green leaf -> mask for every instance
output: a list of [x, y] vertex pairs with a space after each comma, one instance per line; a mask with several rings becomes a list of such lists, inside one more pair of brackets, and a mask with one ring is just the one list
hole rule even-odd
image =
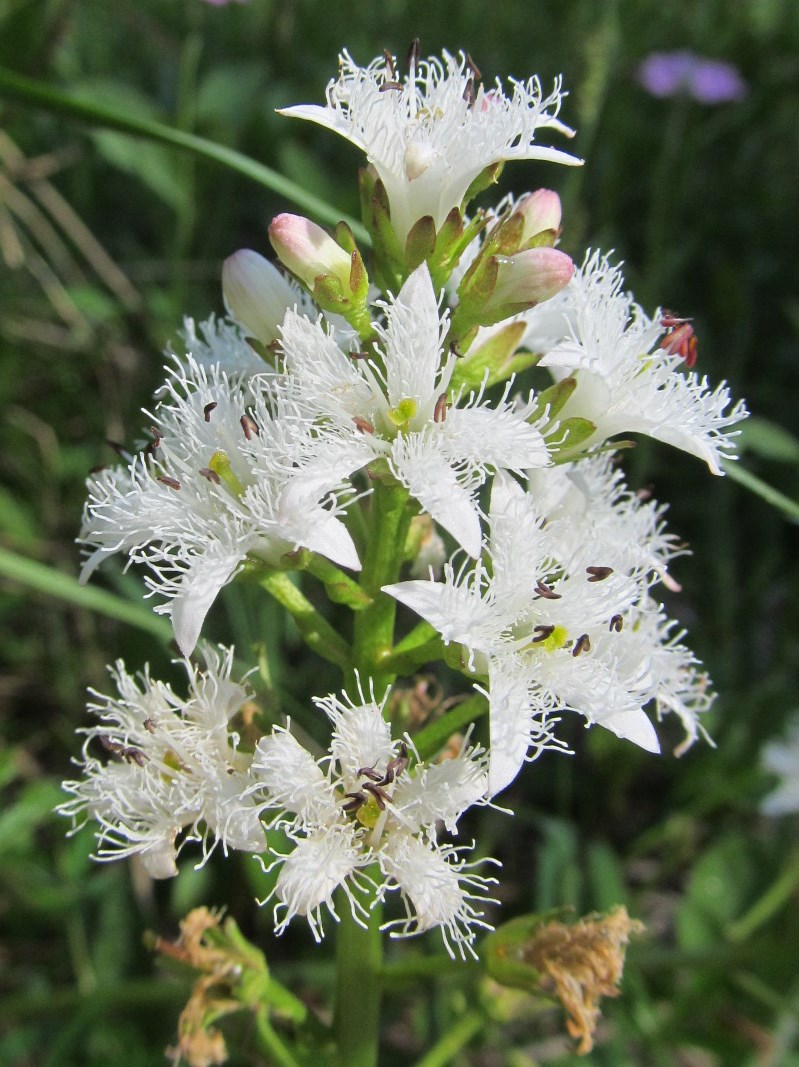
[[28, 558], [0, 548], [0, 574], [40, 592], [150, 632], [167, 644], [172, 638], [172, 630], [169, 623], [144, 605], [129, 602], [101, 588], [81, 585], [77, 578]]
[[83, 101], [66, 92], [0, 67], [0, 98], [11, 99], [80, 121], [181, 148], [226, 166], [289, 200], [323, 223], [335, 224], [342, 219], [348, 222], [359, 241], [369, 244], [369, 235], [360, 223], [344, 215], [328, 204], [309, 194], [301, 187], [275, 171], [234, 150], [193, 134], [156, 121], [137, 117], [95, 101]]
[[781, 462], [799, 463], [799, 439], [783, 427], [764, 418], [750, 417], [742, 425], [737, 444], [741, 452], [750, 451], [765, 459]]

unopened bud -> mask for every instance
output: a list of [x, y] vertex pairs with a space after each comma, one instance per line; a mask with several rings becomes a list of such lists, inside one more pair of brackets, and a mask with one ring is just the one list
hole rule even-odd
[[278, 336], [278, 330], [288, 308], [296, 304], [296, 293], [282, 273], [270, 262], [256, 252], [249, 249], [241, 249], [225, 260], [222, 270], [222, 285], [225, 304], [229, 314], [244, 330], [248, 335], [265, 345], [271, 344]]
[[519, 248], [527, 248], [533, 240], [541, 236], [546, 236], [546, 240], [534, 242], [538, 244], [551, 244], [560, 229], [562, 215], [560, 198], [556, 192], [545, 189], [540, 189], [520, 199], [512, 215], [522, 217], [524, 223]]
[[287, 213], [282, 213], [273, 220], [269, 227], [270, 241], [280, 261], [313, 292], [318, 279], [332, 276], [340, 283], [343, 292], [349, 292], [351, 256], [335, 242], [326, 230], [305, 218]]
[[[510, 307], [517, 311], [530, 308], [556, 295], [570, 282], [575, 270], [573, 261], [568, 255], [554, 248], [543, 247], [529, 249], [511, 256], [496, 256], [498, 269], [495, 286], [488, 305], [491, 310]], [[513, 309], [505, 314], [513, 314]]]

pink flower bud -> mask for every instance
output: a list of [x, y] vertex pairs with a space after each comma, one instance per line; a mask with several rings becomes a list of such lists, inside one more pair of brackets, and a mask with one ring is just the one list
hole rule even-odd
[[548, 247], [540, 247], [521, 252], [511, 256], [497, 256], [498, 270], [496, 284], [490, 299], [490, 307], [495, 308], [511, 305], [524, 305], [529, 308], [554, 296], [568, 284], [574, 273], [574, 264], [570, 257], [561, 251]]
[[534, 237], [544, 231], [552, 230], [557, 232], [560, 228], [562, 215], [560, 198], [553, 190], [541, 189], [524, 197], [516, 205], [513, 215], [521, 215], [524, 220], [524, 227], [519, 246], [524, 246]]
[[280, 261], [312, 291], [318, 277], [333, 275], [338, 279], [346, 292], [349, 288], [351, 261], [350, 254], [340, 247], [325, 230], [304, 217], [284, 213], [277, 216], [269, 226], [270, 241]]
[[283, 274], [271, 263], [258, 253], [249, 249], [241, 249], [225, 260], [222, 270], [222, 285], [225, 304], [229, 314], [244, 330], [247, 334], [267, 346], [278, 337], [278, 328], [282, 322], [287, 309], [297, 302], [297, 293]]

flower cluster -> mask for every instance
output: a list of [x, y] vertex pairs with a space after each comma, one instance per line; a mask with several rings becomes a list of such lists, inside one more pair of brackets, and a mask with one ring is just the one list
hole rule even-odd
[[[115, 552], [145, 567], [155, 610], [169, 614], [180, 650], [190, 657], [218, 592], [245, 570], [276, 594], [275, 575], [289, 582], [281, 600], [310, 644], [344, 669], [346, 695], [315, 700], [333, 734], [325, 755], [314, 754], [284, 725], [251, 730], [246, 691], [230, 679], [232, 653], [205, 650], [205, 671], [186, 661], [191, 693], [185, 701], [147, 675], [137, 683], [117, 664], [118, 696], [91, 705], [102, 723], [87, 731], [82, 780], [69, 783], [65, 814], [99, 821], [99, 857], [139, 853], [153, 876], [172, 875], [183, 839], [265, 854], [264, 865], [280, 869], [272, 896], [277, 932], [299, 914], [321, 938], [323, 911], [347, 906], [361, 923], [395, 890], [406, 911], [388, 924], [398, 936], [439, 928], [451, 953], [473, 952], [489, 882], [447, 839], [468, 807], [487, 803], [544, 749], [565, 749], [557, 725], [573, 712], [654, 754], [661, 748], [649, 711], [678, 716], [689, 744], [705, 731], [701, 719], [713, 700], [708, 680], [659, 600], [658, 586], [680, 591], [668, 568], [682, 549], [665, 528], [663, 507], [628, 487], [612, 453], [619, 434], [644, 434], [701, 458], [717, 476], [734, 453], [734, 427], [747, 413], [724, 383], [714, 387], [694, 370], [697, 343], [689, 319], [638, 307], [610, 256], [591, 250], [579, 267], [558, 247], [563, 219], [558, 194], [544, 189], [465, 214], [473, 197], [492, 183], [506, 160], [536, 159], [574, 165], [579, 159], [538, 142], [541, 132], [572, 134], [558, 117], [564, 95], [558, 82], [547, 96], [536, 79], [486, 87], [468, 55], [422, 60], [413, 48], [404, 71], [388, 54], [361, 69], [346, 52], [325, 104], [285, 109], [347, 137], [367, 155], [360, 188], [370, 256], [343, 223], [331, 234], [309, 220], [283, 213], [268, 228], [279, 267], [249, 248], [228, 258], [221, 278], [229, 319], [185, 325], [183, 354], [174, 355], [148, 420], [151, 438], [122, 465], [92, 475], [81, 540], [87, 552], [83, 578]], [[383, 691], [442, 656], [483, 697], [469, 703], [488, 712], [487, 748], [466, 741], [445, 761], [390, 722], [399, 704]], [[350, 644], [282, 572], [307, 571], [356, 615]], [[401, 603], [418, 617], [416, 627], [396, 642], [393, 621]], [[271, 847], [276, 826], [293, 847], [284, 855]]]

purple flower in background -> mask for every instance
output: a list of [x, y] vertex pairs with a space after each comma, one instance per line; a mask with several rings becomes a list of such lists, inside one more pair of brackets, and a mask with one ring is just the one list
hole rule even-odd
[[650, 55], [641, 63], [637, 71], [637, 79], [646, 90], [656, 97], [663, 98], [686, 92], [699, 102], [706, 105], [714, 105], [740, 100], [746, 95], [748, 87], [738, 70], [732, 65], [723, 61], [708, 59], [686, 50], [669, 52], [657, 52]]

